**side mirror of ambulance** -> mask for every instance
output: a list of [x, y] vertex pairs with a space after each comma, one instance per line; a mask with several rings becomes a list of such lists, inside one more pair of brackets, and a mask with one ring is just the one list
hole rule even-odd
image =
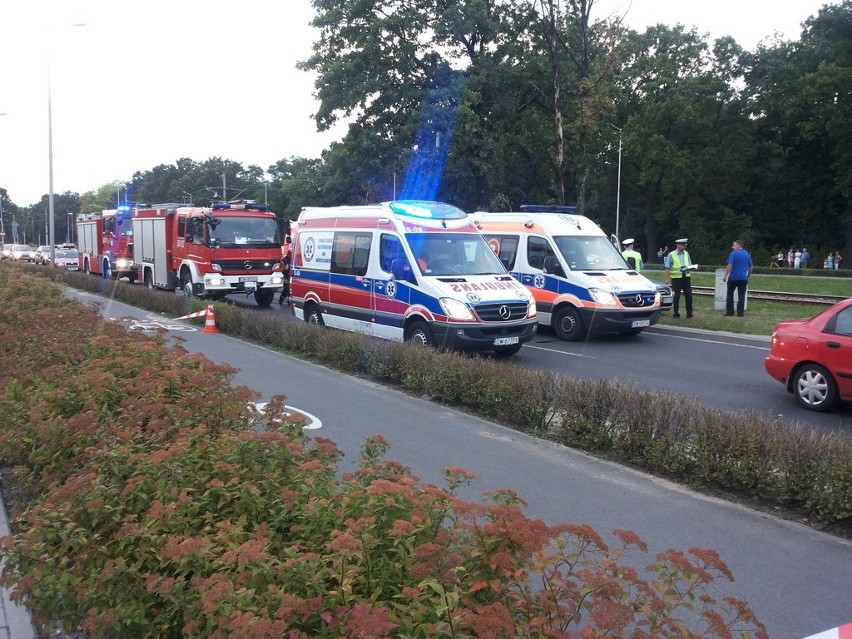
[[555, 256], [549, 256], [544, 258], [543, 269], [545, 273], [554, 275], [562, 277], [566, 277], [563, 269]]
[[415, 281], [411, 269], [406, 260], [398, 259], [392, 260], [391, 269], [392, 273], [397, 280], [407, 281], [413, 283]]

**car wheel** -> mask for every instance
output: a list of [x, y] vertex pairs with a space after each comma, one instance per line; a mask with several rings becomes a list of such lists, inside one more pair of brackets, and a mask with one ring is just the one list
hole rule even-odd
[[554, 330], [558, 338], [567, 341], [580, 341], [586, 337], [586, 330], [578, 311], [573, 306], [565, 306], [557, 312], [553, 324]]
[[434, 341], [432, 333], [428, 325], [423, 321], [417, 320], [409, 328], [407, 340], [415, 344], [425, 346], [430, 346], [434, 344]]
[[323, 326], [324, 322], [321, 313], [319, 309], [316, 305], [311, 305], [307, 311], [305, 317], [305, 321], [309, 324]]
[[807, 409], [822, 412], [829, 410], [837, 403], [838, 393], [836, 384], [829, 372], [823, 367], [817, 364], [810, 363], [802, 366], [797, 370], [793, 382], [793, 392], [800, 405]]

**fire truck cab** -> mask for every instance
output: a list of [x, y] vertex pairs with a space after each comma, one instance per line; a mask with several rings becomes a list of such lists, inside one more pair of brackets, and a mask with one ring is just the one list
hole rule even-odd
[[77, 215], [77, 232], [79, 256], [79, 269], [84, 272], [99, 275], [107, 279], [127, 277], [133, 283], [137, 278], [137, 273], [133, 266], [132, 257], [132, 222], [133, 210], [127, 206], [121, 206], [117, 209]]
[[265, 205], [245, 201], [215, 204], [210, 207], [191, 207], [180, 205], [158, 205], [152, 208], [137, 209], [133, 217], [133, 263], [148, 288], [182, 289], [185, 295], [220, 299], [231, 293], [253, 294], [258, 306], [270, 306], [275, 294], [283, 289], [282, 239], [277, 218]]

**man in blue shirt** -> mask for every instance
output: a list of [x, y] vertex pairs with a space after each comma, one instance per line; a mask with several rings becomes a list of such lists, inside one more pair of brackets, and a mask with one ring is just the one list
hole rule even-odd
[[753, 269], [753, 264], [751, 256], [744, 248], [743, 240], [734, 240], [732, 244], [732, 250], [728, 258], [723, 281], [727, 283], [726, 311], [725, 316], [734, 316], [734, 291], [737, 290], [737, 317], [743, 317], [745, 308], [745, 298], [748, 281]]

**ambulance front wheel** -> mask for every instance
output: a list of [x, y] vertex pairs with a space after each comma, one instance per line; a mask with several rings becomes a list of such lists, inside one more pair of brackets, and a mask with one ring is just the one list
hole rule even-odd
[[557, 312], [553, 325], [554, 330], [558, 338], [567, 341], [579, 341], [585, 338], [586, 331], [579, 313], [573, 306], [565, 306]]
[[427, 346], [433, 345], [434, 341], [432, 333], [428, 325], [422, 321], [416, 321], [409, 327], [408, 334], [408, 341], [418, 345]]
[[323, 326], [324, 322], [323, 318], [319, 309], [316, 305], [312, 305], [305, 311], [305, 321], [309, 324]]

